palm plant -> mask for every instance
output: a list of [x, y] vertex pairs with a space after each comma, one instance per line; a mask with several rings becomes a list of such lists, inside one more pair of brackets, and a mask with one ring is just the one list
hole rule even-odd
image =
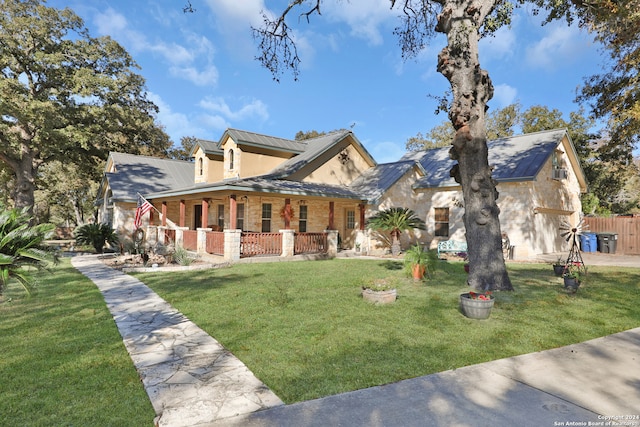
[[85, 244], [93, 246], [97, 253], [103, 253], [104, 247], [107, 243], [111, 245], [116, 245], [119, 241], [118, 236], [110, 225], [106, 224], [101, 224], [93, 223], [91, 224], [86, 224], [78, 228], [75, 232], [75, 239], [78, 244]]
[[40, 270], [47, 267], [50, 263], [58, 261], [56, 255], [43, 246], [43, 242], [51, 233], [55, 227], [51, 224], [30, 225], [31, 219], [27, 209], [12, 209], [0, 213], [0, 298], [9, 282], [15, 279], [30, 295], [34, 281], [30, 273], [33, 269]]
[[425, 230], [426, 226], [425, 222], [416, 215], [415, 212], [407, 208], [390, 208], [383, 211], [378, 212], [367, 221], [367, 227], [382, 231], [389, 232], [391, 236], [391, 251], [394, 256], [399, 255], [401, 250], [400, 243], [400, 236], [404, 231], [416, 229]]

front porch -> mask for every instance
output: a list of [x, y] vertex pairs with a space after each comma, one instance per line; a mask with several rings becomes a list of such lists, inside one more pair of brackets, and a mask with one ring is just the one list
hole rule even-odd
[[144, 246], [145, 250], [161, 245], [176, 245], [197, 253], [221, 256], [227, 261], [237, 261], [242, 258], [268, 256], [290, 257], [296, 255], [302, 255], [319, 254], [331, 258], [336, 256], [338, 249], [338, 230], [330, 230], [314, 233], [301, 233], [291, 229], [285, 229], [275, 233], [268, 233], [246, 232], [238, 229], [219, 231], [214, 231], [210, 228], [200, 228], [193, 230], [183, 227], [170, 228], [166, 226], [151, 226], [146, 227]]

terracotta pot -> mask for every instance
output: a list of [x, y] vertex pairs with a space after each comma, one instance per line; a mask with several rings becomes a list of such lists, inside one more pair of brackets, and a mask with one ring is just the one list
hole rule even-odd
[[419, 264], [415, 264], [412, 268], [412, 276], [415, 281], [419, 281], [423, 279], [426, 271], [425, 266]]

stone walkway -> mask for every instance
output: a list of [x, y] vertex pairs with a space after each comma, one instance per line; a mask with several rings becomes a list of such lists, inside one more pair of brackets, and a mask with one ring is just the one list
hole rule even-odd
[[72, 257], [72, 265], [95, 283], [103, 295], [106, 303], [113, 316], [128, 351], [133, 361], [157, 415], [155, 425], [169, 427], [188, 427], [284, 404], [281, 400], [269, 389], [238, 359], [215, 340], [137, 279], [104, 265], [94, 254]]

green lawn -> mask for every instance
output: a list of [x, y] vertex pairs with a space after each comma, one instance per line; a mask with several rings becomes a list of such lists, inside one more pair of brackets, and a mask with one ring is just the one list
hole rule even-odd
[[5, 302], [0, 304], [0, 426], [152, 426], [155, 413], [104, 301], [95, 285], [70, 266], [69, 258], [64, 260], [51, 274], [46, 273], [38, 285], [36, 294], [27, 298], [18, 285], [10, 285], [5, 295]]
[[[567, 295], [549, 264], [510, 264], [509, 269], [516, 291], [496, 294], [496, 303], [490, 319], [486, 321], [468, 320], [458, 312], [458, 294], [467, 291], [462, 264], [442, 262], [434, 278], [421, 284], [405, 279], [401, 264], [391, 261], [337, 259], [328, 261], [236, 265], [227, 269], [166, 274], [136, 274], [139, 278], [233, 352], [285, 402], [290, 403], [391, 382], [505, 357], [562, 346], [640, 326], [640, 269], [590, 268], [590, 274], [576, 295]], [[359, 295], [362, 281], [381, 277], [397, 278], [399, 298], [392, 306], [377, 306], [365, 303]]]
[[[392, 261], [347, 260], [339, 259], [328, 261], [238, 265], [223, 269], [165, 274], [140, 274], [136, 275], [232, 351], [279, 396], [289, 403], [409, 378], [471, 364], [569, 344], [640, 326], [640, 269], [591, 268], [588, 280], [574, 296], [565, 294], [550, 265], [508, 265], [517, 291], [497, 294], [495, 309], [487, 322], [467, 319], [458, 312], [458, 294], [467, 290], [462, 265], [444, 263], [433, 279], [420, 284], [405, 279], [401, 265]], [[32, 426], [95, 426], [152, 425], [154, 412], [97, 287], [71, 267], [67, 258], [52, 274], [43, 276], [36, 295], [27, 298], [18, 285], [10, 286], [4, 298], [13, 300], [0, 304], [0, 335], [3, 344], [0, 360], [0, 425]], [[395, 277], [399, 285], [399, 299], [391, 306], [376, 306], [365, 303], [358, 294], [364, 279]]]

